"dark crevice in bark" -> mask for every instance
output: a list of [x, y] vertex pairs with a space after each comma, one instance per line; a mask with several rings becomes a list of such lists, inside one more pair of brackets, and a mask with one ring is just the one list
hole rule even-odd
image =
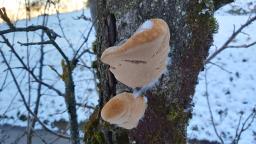
[[[116, 95], [116, 84], [117, 82], [113, 74], [109, 71], [109, 67], [101, 62], [100, 59], [102, 52], [107, 48], [115, 45], [117, 39], [116, 20], [115, 15], [108, 10], [107, 6], [108, 0], [99, 0], [95, 1], [91, 0], [91, 6], [94, 17], [93, 19], [97, 20], [95, 28], [97, 33], [96, 46], [95, 48], [97, 56], [96, 66], [97, 76], [100, 81], [98, 85], [99, 95], [99, 105], [98, 112], [94, 116], [90, 118], [90, 121], [93, 120], [95, 121], [94, 129], [89, 123], [85, 128], [86, 133], [87, 131], [87, 136], [85, 133], [85, 141], [91, 143], [95, 143], [114, 144], [118, 143], [127, 144], [128, 140], [127, 132], [124, 131], [103, 121], [100, 117], [100, 111], [105, 103], [112, 97]], [[100, 140], [96, 137], [101, 137], [101, 140]]]
[[[108, 40], [107, 41], [108, 43], [108, 47], [113, 46], [115, 44], [117, 35], [116, 28], [116, 23], [115, 16], [112, 14], [108, 14], [107, 19], [107, 27], [108, 33], [107, 31], [108, 37], [107, 35]], [[109, 97], [110, 98], [116, 95], [116, 80], [113, 74], [108, 70], [108, 78], [109, 94], [108, 93]]]

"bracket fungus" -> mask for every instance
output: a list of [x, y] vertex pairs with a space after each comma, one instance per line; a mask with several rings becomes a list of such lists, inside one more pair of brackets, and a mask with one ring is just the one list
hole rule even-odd
[[101, 116], [103, 119], [104, 120], [112, 124], [115, 124], [126, 129], [131, 129], [137, 127], [139, 121], [144, 115], [147, 106], [146, 102], [147, 103], [145, 98], [140, 96], [136, 97], [134, 96], [130, 93], [125, 92], [120, 94], [119, 94], [109, 100], [104, 106], [101, 112]]
[[150, 19], [143, 23], [133, 35], [125, 42], [119, 46], [114, 46], [106, 49], [103, 53], [101, 57], [102, 62], [110, 65], [110, 70], [119, 81], [128, 86], [134, 88], [139, 87], [143, 87], [143, 86], [160, 77], [164, 70], [165, 69], [168, 56], [169, 48], [169, 41], [170, 37], [169, 28], [167, 24], [164, 20], [160, 19]]

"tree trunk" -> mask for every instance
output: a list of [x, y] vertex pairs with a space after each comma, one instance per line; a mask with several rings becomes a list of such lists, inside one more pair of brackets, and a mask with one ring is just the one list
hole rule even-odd
[[125, 39], [129, 38], [144, 21], [151, 18], [162, 18], [168, 23], [171, 35], [170, 42], [170, 54], [171, 62], [167, 66], [168, 72], [163, 75], [160, 79], [160, 83], [156, 85], [144, 94], [148, 99], [148, 107], [143, 119], [139, 123], [138, 127], [130, 131], [123, 130], [110, 125], [100, 120], [98, 127], [104, 136], [104, 143], [118, 143], [123, 144], [127, 143], [148, 144], [181, 144], [186, 143], [186, 129], [188, 121], [191, 117], [191, 112], [192, 108], [191, 103], [197, 81], [198, 74], [203, 68], [203, 64], [213, 40], [213, 34], [216, 30], [217, 24], [213, 16], [213, 11], [224, 3], [208, 0], [197, 1], [191, 0], [184, 0], [180, 1], [174, 0], [135, 0], [131, 1], [117, 0], [97, 0], [93, 6], [92, 12], [96, 22], [96, 26], [97, 38], [94, 49], [97, 54], [97, 60], [95, 64], [97, 70], [97, 74], [100, 81], [98, 86], [100, 99], [99, 106], [100, 110], [106, 102], [117, 93], [124, 91], [131, 91], [129, 88], [116, 81], [112, 73], [108, 70], [108, 66], [104, 64], [99, 60], [102, 53], [105, 49], [116, 44]]

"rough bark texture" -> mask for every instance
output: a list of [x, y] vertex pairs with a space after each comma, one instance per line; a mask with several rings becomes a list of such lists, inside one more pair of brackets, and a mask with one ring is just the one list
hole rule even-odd
[[213, 19], [214, 2], [210, 0], [204, 0], [200, 1], [188, 0], [179, 1], [173, 0], [135, 0], [131, 1], [117, 0], [97, 0], [92, 10], [96, 21], [97, 40], [94, 45], [98, 60], [94, 63], [100, 82], [98, 86], [100, 97], [99, 109], [112, 97], [117, 93], [124, 91], [130, 91], [130, 89], [117, 82], [109, 70], [107, 65], [102, 64], [99, 59], [103, 51], [110, 46], [114, 45], [131, 36], [134, 31], [146, 20], [152, 18], [162, 18], [167, 22], [170, 28], [171, 37], [170, 42], [170, 55], [171, 61], [167, 66], [168, 71], [160, 78], [159, 83], [149, 90], [144, 93], [148, 100], [148, 107], [144, 117], [140, 122], [137, 128], [128, 132], [129, 140], [123, 138], [127, 136], [127, 132], [101, 121], [97, 124], [104, 136], [104, 143], [116, 143], [123, 144], [127, 143], [150, 144], [181, 144], [186, 143], [186, 129], [188, 121], [191, 117], [191, 102], [199, 72], [203, 69], [203, 64], [213, 40], [212, 35], [217, 26], [214, 17]]

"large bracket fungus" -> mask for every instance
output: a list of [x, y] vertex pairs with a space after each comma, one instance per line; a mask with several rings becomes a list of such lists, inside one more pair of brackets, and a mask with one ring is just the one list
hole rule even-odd
[[169, 41], [170, 37], [169, 28], [167, 24], [164, 20], [160, 19], [150, 19], [143, 23], [133, 35], [125, 42], [119, 46], [114, 46], [106, 49], [103, 53], [101, 57], [101, 61], [105, 63], [110, 65], [110, 70], [119, 81], [128, 86], [132, 88], [142, 87], [148, 84], [152, 81], [159, 78], [165, 69], [168, 56], [169, 46]]
[[101, 112], [101, 116], [104, 120], [109, 122], [109, 123], [118, 125], [120, 127], [127, 128], [125, 129], [130, 129], [135, 128], [138, 124], [139, 121], [143, 116], [145, 112], [147, 106], [145, 98], [140, 96], [136, 97], [134, 96], [130, 93], [125, 92], [120, 94], [119, 94], [114, 97], [106, 103]]
[[[105, 63], [110, 65], [110, 70], [119, 81], [128, 86], [132, 88], [140, 88], [147, 85], [151, 82], [159, 78], [165, 69], [167, 64], [168, 55], [169, 49], [169, 41], [170, 37], [169, 28], [167, 24], [164, 20], [160, 19], [150, 19], [143, 23], [133, 35], [125, 42], [119, 46], [114, 46], [106, 49], [103, 53], [101, 57], [101, 61]], [[130, 93], [126, 92], [119, 94], [112, 98], [105, 104], [101, 112], [101, 116], [104, 120], [123, 128], [130, 129], [137, 127], [139, 121], [143, 116], [145, 112], [147, 105], [146, 98], [142, 96], [135, 96]]]

